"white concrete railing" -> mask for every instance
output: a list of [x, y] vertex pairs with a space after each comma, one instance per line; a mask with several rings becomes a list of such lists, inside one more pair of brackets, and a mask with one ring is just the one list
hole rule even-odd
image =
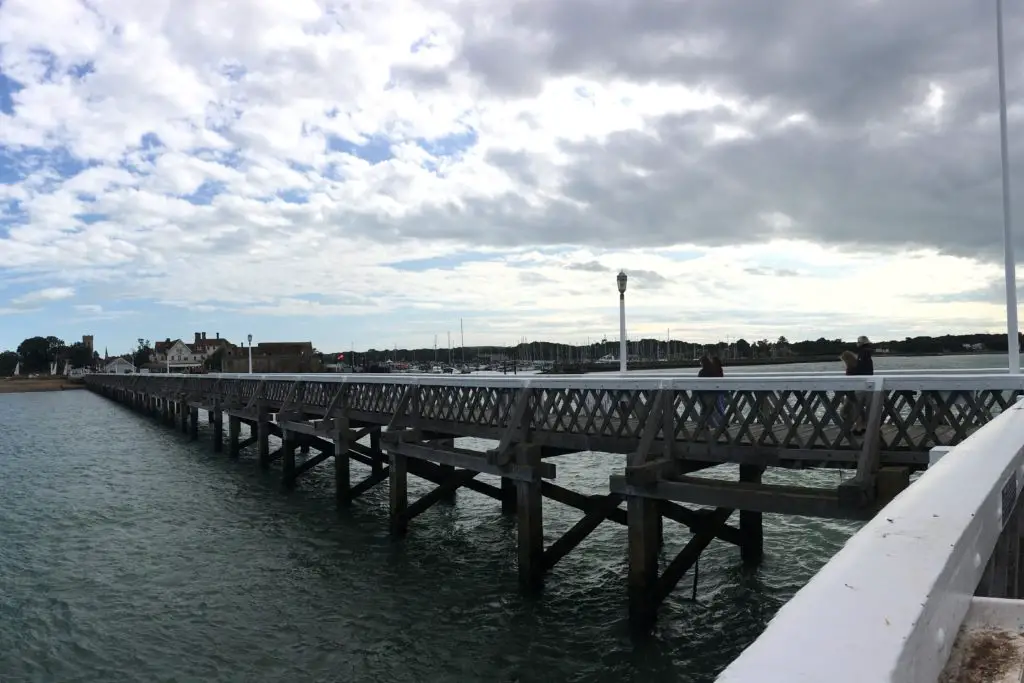
[[866, 525], [777, 614], [760, 637], [716, 679], [720, 683], [935, 683], [942, 672], [990, 557], [1011, 514], [1019, 514], [1015, 505], [1024, 481], [1024, 404], [1018, 403], [948, 453]]

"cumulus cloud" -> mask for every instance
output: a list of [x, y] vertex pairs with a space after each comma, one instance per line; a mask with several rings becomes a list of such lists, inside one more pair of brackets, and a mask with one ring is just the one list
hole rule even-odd
[[[14, 309], [87, 294], [78, 314], [102, 317], [138, 298], [199, 312], [327, 318], [411, 311], [410, 329], [465, 313], [497, 340], [527, 334], [593, 336], [615, 329], [614, 275], [621, 267], [630, 274], [630, 325], [656, 332], [685, 326], [680, 336], [832, 334], [946, 329], [998, 327], [1001, 313], [988, 284], [999, 277], [1001, 230], [992, 3], [779, 0], [763, 6], [741, 0], [521, 0], [249, 1], [244, 6], [198, 0], [6, 0], [0, 6], [0, 182], [0, 279], [39, 289], [10, 302]], [[1024, 120], [1024, 8], [1008, 2], [1006, 19], [1011, 127]], [[1013, 168], [1024, 169], [1024, 147], [1014, 144]]]
[[68, 287], [51, 287], [29, 292], [11, 300], [11, 303], [20, 306], [26, 306], [48, 302], [54, 302], [70, 298], [74, 296], [75, 292], [74, 288]]

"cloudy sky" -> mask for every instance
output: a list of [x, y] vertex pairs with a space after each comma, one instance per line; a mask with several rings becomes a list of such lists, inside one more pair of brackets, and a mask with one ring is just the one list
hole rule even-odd
[[[631, 334], [708, 341], [733, 337], [895, 336], [1004, 328], [994, 0], [286, 0], [3, 0], [0, 4], [0, 349], [33, 334], [96, 335], [97, 346], [123, 352], [138, 338], [190, 337], [195, 330], [260, 340], [310, 339], [321, 349], [432, 345], [465, 320], [467, 344], [513, 342], [524, 336], [576, 343], [617, 333], [616, 271], [631, 273], [627, 299]], [[1024, 8], [1008, 2], [1006, 18], [1013, 186], [1024, 229]]]

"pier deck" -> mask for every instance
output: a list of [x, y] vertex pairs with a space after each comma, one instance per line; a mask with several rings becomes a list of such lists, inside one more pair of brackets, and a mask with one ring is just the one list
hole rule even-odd
[[[956, 445], [1010, 406], [1024, 388], [1020, 376], [956, 374], [860, 377], [743, 377], [710, 379], [661, 377], [545, 377], [367, 375], [92, 375], [85, 378], [88, 388], [173, 423], [197, 439], [199, 410], [207, 411], [215, 451], [223, 450], [225, 415], [230, 456], [254, 444], [263, 468], [280, 460], [284, 485], [293, 487], [304, 473], [328, 460], [334, 461], [337, 503], [345, 506], [375, 485], [388, 480], [391, 531], [402, 535], [417, 515], [464, 487], [497, 499], [503, 512], [518, 516], [518, 574], [525, 587], [538, 587], [544, 573], [605, 520], [628, 526], [630, 615], [639, 626], [651, 623], [658, 605], [714, 538], [736, 544], [745, 563], [756, 564], [763, 554], [761, 512], [866, 519], [909, 483], [909, 472], [926, 468], [931, 447]], [[577, 492], [555, 485], [557, 458], [584, 451], [626, 455], [624, 473], [610, 477], [608, 492]], [[851, 468], [856, 474], [834, 489], [761, 484], [765, 468]], [[541, 500], [546, 497], [579, 509], [584, 517], [561, 538], [545, 549]], [[684, 524], [694, 536], [677, 557], [659, 572], [658, 557], [665, 518]], [[695, 475], [698, 471], [726, 463], [739, 464], [739, 482]], [[409, 501], [407, 479], [410, 474], [433, 482], [437, 488], [417, 501]], [[488, 438], [497, 444], [485, 451], [455, 447], [456, 437]], [[371, 466], [369, 478], [353, 484], [349, 467], [352, 460]], [[861, 406], [863, 433], [856, 429], [851, 401]], [[480, 472], [500, 477], [500, 487], [475, 479]], [[281, 438], [281, 447], [271, 452], [269, 436]], [[737, 527], [727, 522], [739, 510]], [[243, 440], [241, 426], [248, 425], [249, 436]]]

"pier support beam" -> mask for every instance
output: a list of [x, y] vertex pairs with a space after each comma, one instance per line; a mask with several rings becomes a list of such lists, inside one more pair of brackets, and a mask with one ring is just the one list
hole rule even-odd
[[408, 506], [408, 461], [406, 456], [390, 451], [389, 456], [389, 513], [391, 534], [404, 535], [407, 530], [408, 522], [406, 514]]
[[501, 500], [501, 510], [502, 514], [515, 514], [517, 509], [517, 492], [514, 480], [508, 477], [501, 477]]
[[541, 587], [544, 568], [543, 558], [544, 550], [541, 480], [538, 467], [541, 462], [541, 450], [539, 446], [526, 443], [521, 443], [516, 446], [515, 457], [516, 464], [533, 470], [537, 474], [533, 481], [516, 480], [517, 500], [518, 572], [520, 585], [529, 590], [533, 590]]
[[213, 448], [214, 452], [222, 452], [223, 448], [223, 414], [220, 402], [216, 400], [213, 407], [209, 412], [209, 419], [212, 431]]
[[[739, 525], [741, 540], [740, 550], [742, 563], [749, 568], [759, 565], [763, 558], [764, 551], [763, 528], [763, 513], [745, 510], [741, 510], [739, 514]], [[764, 470], [764, 466], [740, 464], [739, 469], [739, 478], [741, 483], [760, 484]]]
[[658, 554], [660, 546], [658, 518], [660, 514], [658, 508], [658, 500], [634, 496], [627, 499], [628, 577], [628, 594], [630, 623], [643, 629], [653, 623], [657, 608], [656, 588], [658, 577]]
[[285, 488], [293, 488], [296, 474], [296, 441], [294, 432], [286, 430], [282, 430], [282, 445], [281, 449], [282, 463], [282, 483]]
[[240, 432], [241, 422], [240, 418], [233, 415], [229, 415], [228, 420], [228, 448], [230, 457], [235, 458], [239, 457]]
[[335, 482], [336, 491], [335, 495], [336, 505], [340, 508], [348, 505], [352, 502], [351, 491], [351, 473], [349, 449], [349, 419], [345, 417], [334, 418], [334, 430], [333, 434], [334, 450]]
[[382, 475], [384, 470], [384, 463], [385, 457], [382, 451], [381, 446], [382, 428], [378, 427], [370, 430], [370, 448], [374, 456], [371, 468], [373, 475], [378, 476]]
[[269, 412], [265, 404], [260, 403], [257, 408], [257, 440], [258, 456], [260, 467], [264, 469], [269, 468], [270, 462], [270, 450], [269, 445], [270, 425]]
[[191, 440], [198, 440], [198, 435], [199, 409], [195, 407], [189, 407], [189, 435]]
[[[439, 448], [445, 448], [452, 449], [455, 445], [455, 438], [436, 439], [433, 443]], [[446, 491], [439, 499], [442, 502], [454, 504], [456, 500], [456, 487]], [[449, 478], [455, 475], [456, 469], [453, 465], [438, 464], [443, 477]]]

